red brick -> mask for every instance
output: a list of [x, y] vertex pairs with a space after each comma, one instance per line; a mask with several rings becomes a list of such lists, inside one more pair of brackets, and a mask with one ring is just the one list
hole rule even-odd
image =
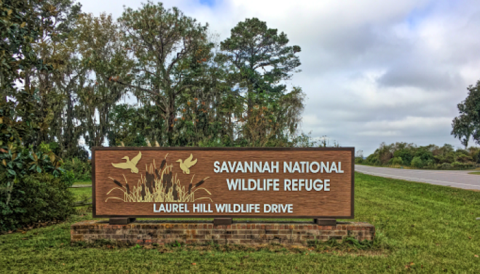
[[350, 223], [333, 226], [320, 226], [312, 224], [289, 224], [281, 223], [277, 224], [265, 223], [254, 224], [236, 223], [231, 225], [215, 226], [210, 223], [174, 223], [111, 225], [93, 220], [81, 222], [71, 225], [71, 241], [85, 241], [90, 242], [100, 239], [110, 239], [117, 242], [150, 244], [154, 242], [159, 243], [167, 243], [177, 241], [193, 243], [216, 242], [223, 244], [228, 243], [243, 243], [252, 245], [270, 243], [293, 244], [305, 244], [309, 241], [314, 240], [326, 241], [329, 237], [340, 241], [346, 234], [359, 240], [372, 240], [375, 235], [375, 227], [366, 223]]

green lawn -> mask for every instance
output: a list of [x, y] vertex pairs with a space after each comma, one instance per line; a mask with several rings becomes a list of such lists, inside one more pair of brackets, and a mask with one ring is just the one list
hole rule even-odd
[[480, 175], [480, 172], [471, 172], [468, 174]]
[[90, 181], [78, 181], [73, 184], [74, 185], [91, 185], [92, 183], [91, 179]]
[[[472, 191], [377, 177], [356, 173], [355, 190], [356, 221], [370, 222], [377, 227], [377, 241], [372, 249], [364, 251], [357, 250], [352, 246], [344, 245], [340, 247], [322, 246], [312, 249], [288, 249], [273, 246], [259, 250], [235, 247], [227, 249], [223, 246], [211, 247], [186, 247], [120, 248], [103, 245], [96, 247], [70, 246], [70, 224], [80, 220], [91, 218], [90, 213], [83, 217], [75, 216], [67, 223], [32, 230], [25, 233], [14, 233], [0, 236], [0, 272], [12, 273], [67, 272], [83, 273], [100, 272], [123, 273], [187, 273], [191, 272], [218, 273], [292, 273], [393, 273], [404, 272], [433, 273], [480, 273], [480, 222], [474, 219], [480, 216], [480, 193]], [[81, 190], [71, 189], [76, 193]]]
[[[70, 192], [71, 191], [75, 194], [76, 200], [77, 201], [81, 201], [92, 196], [92, 188], [90, 187], [83, 187], [81, 188], [70, 188]], [[83, 181], [79, 182], [76, 182], [72, 185], [91, 185], [92, 183], [92, 181]]]

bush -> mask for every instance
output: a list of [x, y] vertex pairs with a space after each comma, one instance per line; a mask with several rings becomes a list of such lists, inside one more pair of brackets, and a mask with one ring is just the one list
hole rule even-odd
[[452, 165], [449, 163], [444, 163], [440, 165], [440, 169], [446, 169], [444, 170], [452, 169]]
[[355, 157], [355, 164], [362, 164], [364, 161], [362, 157]]
[[411, 162], [411, 166], [418, 168], [422, 168], [424, 166], [424, 162], [422, 160], [419, 156], [417, 156], [413, 158]]
[[409, 166], [413, 158], [413, 152], [410, 150], [412, 149], [400, 149], [394, 152], [394, 157], [397, 157], [402, 159], [403, 160], [403, 164]]
[[458, 169], [467, 169], [472, 168], [474, 167], [474, 163], [467, 163], [453, 162], [452, 165], [453, 168]]
[[402, 165], [403, 163], [403, 161], [401, 157], [396, 157], [392, 158], [392, 162], [391, 160], [392, 165]]
[[426, 161], [426, 166], [430, 168], [435, 168], [435, 161], [434, 159], [430, 159]]
[[15, 230], [19, 228], [31, 225], [38, 222], [42, 222], [58, 220], [64, 220], [69, 216], [75, 212], [73, 205], [74, 198], [72, 193], [68, 190], [68, 186], [60, 179], [48, 174], [37, 174], [24, 176], [15, 186], [12, 191], [10, 202], [6, 206], [6, 195], [0, 195], [0, 231]]
[[92, 169], [90, 160], [84, 161], [83, 161], [77, 158], [74, 158], [69, 160], [65, 160], [64, 163], [63, 168], [67, 171], [71, 171], [74, 175], [74, 180], [84, 181], [91, 180], [91, 173]]

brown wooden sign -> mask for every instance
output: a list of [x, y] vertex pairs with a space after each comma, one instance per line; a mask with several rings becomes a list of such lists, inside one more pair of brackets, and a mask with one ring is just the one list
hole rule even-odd
[[123, 147], [121, 148], [96, 148], [92, 149], [93, 179], [93, 217], [220, 217], [237, 218], [241, 217], [304, 218], [354, 218], [354, 148], [169, 148]]

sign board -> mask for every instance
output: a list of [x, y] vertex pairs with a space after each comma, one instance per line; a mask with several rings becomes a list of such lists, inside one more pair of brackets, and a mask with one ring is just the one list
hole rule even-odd
[[354, 217], [354, 148], [161, 148], [139, 147], [103, 148], [97, 147], [92, 150], [93, 178], [93, 217], [189, 217], [266, 218], [332, 218], [345, 219]]

